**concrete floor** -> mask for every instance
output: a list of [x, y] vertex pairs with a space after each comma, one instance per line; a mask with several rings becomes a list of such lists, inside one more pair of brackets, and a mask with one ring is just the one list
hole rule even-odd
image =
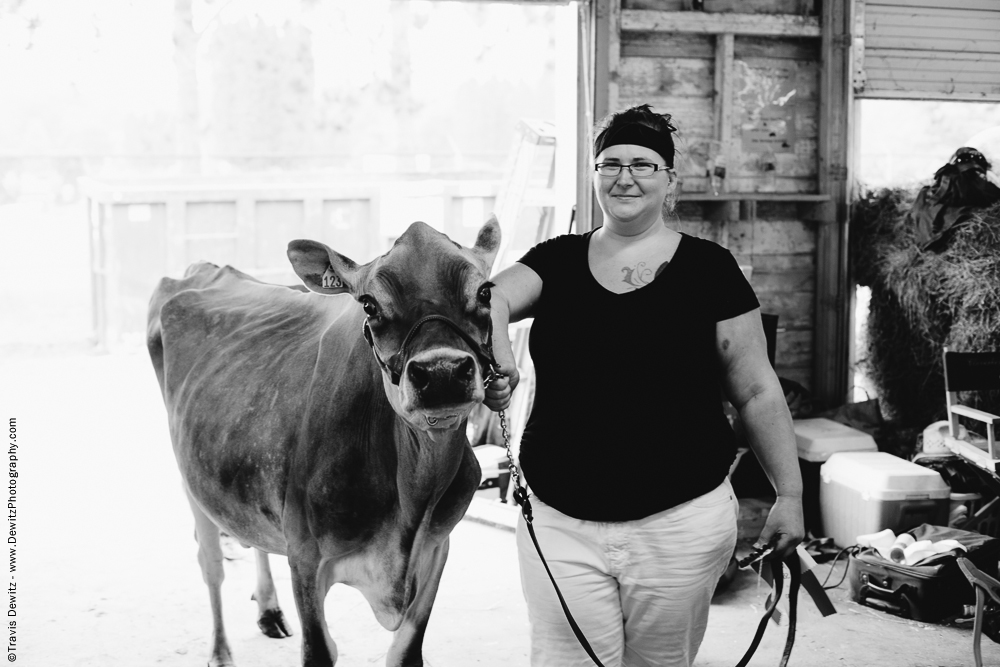
[[[142, 351], [101, 356], [78, 354], [0, 359], [0, 411], [18, 419], [20, 458], [17, 592], [18, 664], [51, 667], [76, 666], [113, 667], [205, 665], [210, 631], [207, 598], [195, 557], [192, 524], [170, 449], [162, 404], [149, 363]], [[526, 614], [518, 577], [513, 533], [504, 526], [513, 510], [492, 504], [495, 490], [481, 491], [469, 518], [453, 532], [451, 553], [424, 644], [428, 666], [527, 667], [528, 649]], [[804, 596], [792, 665], [815, 667], [954, 667], [972, 665], [971, 630], [905, 621], [849, 602], [843, 586], [831, 595], [840, 613], [824, 620]], [[285, 558], [272, 557], [278, 592], [296, 636], [285, 640], [268, 640], [255, 628], [255, 604], [249, 600], [255, 574], [251, 552], [235, 548], [223, 590], [227, 626], [238, 666], [255, 667], [299, 664], [298, 628]], [[713, 607], [708, 633], [697, 662], [698, 667], [732, 667], [748, 646], [764, 603], [766, 588], [757, 586], [752, 573], [744, 572]], [[340, 647], [341, 667], [381, 665], [390, 637], [376, 622], [365, 600], [353, 589], [336, 585], [326, 603], [331, 632]], [[784, 628], [770, 627], [751, 666], [776, 666], [784, 640]], [[1000, 646], [985, 638], [983, 645], [986, 665], [1000, 665]], [[484, 524], [470, 517], [491, 512], [507, 518]]]

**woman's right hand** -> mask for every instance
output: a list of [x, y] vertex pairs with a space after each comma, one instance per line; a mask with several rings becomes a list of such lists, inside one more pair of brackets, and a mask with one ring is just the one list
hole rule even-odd
[[509, 406], [513, 391], [519, 382], [519, 373], [513, 361], [503, 364], [498, 361], [500, 375], [485, 388], [485, 395], [484, 404], [491, 410], [498, 412], [505, 409]]
[[533, 270], [522, 264], [516, 262], [493, 278], [491, 314], [493, 325], [493, 336], [492, 345], [498, 372], [502, 377], [498, 377], [486, 387], [484, 403], [489, 409], [498, 412], [505, 409], [510, 405], [512, 393], [518, 384], [520, 378], [509, 336], [509, 325], [531, 315], [530, 310], [537, 301], [541, 291], [542, 281]]

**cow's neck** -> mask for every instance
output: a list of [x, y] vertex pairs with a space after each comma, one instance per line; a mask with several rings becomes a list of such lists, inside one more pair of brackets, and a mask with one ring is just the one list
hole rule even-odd
[[397, 417], [396, 438], [398, 463], [397, 468], [397, 480], [401, 510], [406, 516], [428, 518], [433, 508], [454, 482], [462, 464], [468, 443], [464, 433], [465, 421], [456, 430], [427, 432], [414, 429], [402, 419]]

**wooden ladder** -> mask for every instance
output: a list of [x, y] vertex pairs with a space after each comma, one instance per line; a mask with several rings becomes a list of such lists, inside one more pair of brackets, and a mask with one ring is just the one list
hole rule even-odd
[[[498, 193], [494, 210], [501, 227], [501, 242], [493, 269], [495, 274], [518, 259], [507, 255], [515, 240], [523, 237], [523, 224], [536, 225], [534, 237], [530, 246], [551, 236], [554, 217], [555, 194], [554, 189], [556, 139], [553, 124], [548, 121], [520, 119], [516, 128], [519, 136], [508, 159], [505, 175]], [[542, 212], [538, 219], [525, 222], [521, 220], [524, 209], [530, 207], [539, 207]], [[547, 174], [547, 181], [543, 187], [538, 187], [538, 175], [541, 171]]]

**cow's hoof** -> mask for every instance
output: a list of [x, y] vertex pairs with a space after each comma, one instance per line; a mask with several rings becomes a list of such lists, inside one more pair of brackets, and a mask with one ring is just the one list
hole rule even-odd
[[277, 608], [264, 610], [257, 621], [258, 626], [265, 635], [272, 638], [283, 638], [291, 636], [292, 632], [287, 628], [284, 616], [282, 610]]
[[235, 663], [230, 655], [226, 655], [225, 657], [214, 656], [207, 662], [208, 667], [236, 667]]

